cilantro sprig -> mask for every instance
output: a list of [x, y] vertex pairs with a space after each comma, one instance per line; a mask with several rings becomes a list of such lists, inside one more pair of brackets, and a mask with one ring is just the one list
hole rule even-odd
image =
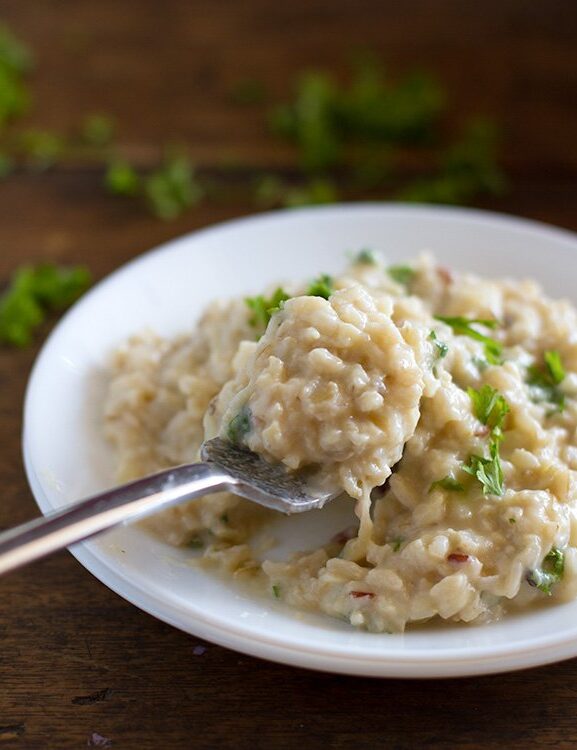
[[548, 402], [554, 407], [548, 412], [548, 416], [557, 412], [562, 412], [565, 407], [565, 395], [558, 386], [563, 382], [566, 374], [559, 352], [555, 350], [544, 351], [542, 366], [531, 365], [527, 371], [527, 383], [531, 389], [534, 402]]
[[499, 321], [486, 319], [444, 316], [435, 315], [435, 319], [445, 323], [450, 326], [455, 334], [465, 336], [482, 343], [487, 361], [491, 364], [496, 365], [501, 364], [502, 346], [499, 342], [483, 333], [478, 330], [475, 326], [480, 326], [491, 329], [496, 329]]
[[552, 594], [552, 587], [562, 579], [564, 573], [565, 563], [565, 552], [555, 547], [553, 547], [543, 560], [542, 567], [530, 571], [527, 575], [526, 579], [530, 586], [535, 587], [550, 597]]

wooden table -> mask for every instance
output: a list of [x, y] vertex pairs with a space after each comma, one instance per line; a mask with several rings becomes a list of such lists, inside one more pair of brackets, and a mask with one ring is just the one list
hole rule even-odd
[[[340, 71], [352, 46], [366, 45], [381, 53], [395, 71], [421, 64], [438, 72], [452, 92], [456, 118], [478, 110], [499, 118], [507, 133], [505, 160], [513, 187], [507, 195], [481, 205], [577, 229], [577, 5], [574, 0], [539, 2], [520, 0], [403, 0], [295, 0], [291, 2], [158, 0], [1, 0], [0, 13], [38, 52], [36, 124], [67, 130], [81, 115], [100, 109], [118, 118], [122, 150], [144, 166], [156, 160], [160, 143], [178, 139], [188, 144], [198, 164], [210, 174], [232, 160], [249, 176], [268, 166], [287, 167], [291, 155], [266, 136], [261, 111], [232, 106], [226, 93], [239, 77], [261, 78], [275, 97], [285, 97], [298, 69], [320, 66]], [[0, 619], [0, 747], [42, 749], [81, 748], [107, 737], [115, 748], [328, 748], [484, 748], [575, 747], [577, 743], [577, 660], [520, 673], [472, 679], [425, 682], [359, 679], [307, 672], [249, 658], [183, 634], [141, 612], [108, 590], [65, 552], [2, 580]], [[4, 280], [23, 261], [87, 262], [98, 279], [145, 249], [181, 233], [254, 210], [249, 199], [209, 203], [170, 224], [154, 220], [137, 207], [102, 192], [100, 168], [80, 161], [37, 176], [21, 171], [0, 185], [0, 278]], [[36, 352], [0, 349], [0, 475], [3, 481], [0, 527], [22, 522], [37, 512], [24, 478], [20, 449], [21, 409], [26, 380]]]

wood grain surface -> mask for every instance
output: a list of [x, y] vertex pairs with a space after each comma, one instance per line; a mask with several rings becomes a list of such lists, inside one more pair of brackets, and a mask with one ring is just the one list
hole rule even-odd
[[[577, 3], [573, 0], [403, 0], [295, 0], [289, 3], [254, 0], [0, 0], [0, 14], [37, 52], [35, 125], [69, 130], [81, 115], [98, 110], [116, 116], [123, 150], [143, 166], [155, 161], [161, 144], [176, 139], [188, 144], [200, 168], [226, 182], [219, 169], [233, 161], [246, 176], [271, 166], [288, 169], [293, 154], [266, 135], [261, 110], [231, 106], [227, 93], [236, 80], [247, 76], [261, 78], [275, 97], [286, 98], [297, 71], [317, 65], [341, 72], [351, 48], [370, 46], [399, 71], [419, 65], [438, 72], [452, 93], [456, 127], [461, 117], [480, 111], [497, 117], [506, 130], [505, 160], [512, 184], [509, 194], [480, 205], [577, 229]], [[572, 748], [577, 746], [577, 660], [515, 674], [448, 681], [371, 680], [308, 672], [246, 657], [188, 636], [144, 614], [105, 588], [65, 552], [0, 581], [0, 747], [60, 750], [93, 746], [152, 749], [385, 748]], [[237, 190], [232, 199], [208, 203], [167, 224], [147, 216], [140, 208], [103, 193], [101, 168], [81, 160], [39, 175], [19, 172], [0, 185], [0, 280], [5, 281], [18, 263], [42, 259], [88, 263], [97, 279], [158, 242], [213, 222], [254, 211], [250, 199]], [[36, 351], [0, 349], [0, 528], [24, 521], [37, 512], [25, 481], [20, 452], [21, 412], [25, 385]]]

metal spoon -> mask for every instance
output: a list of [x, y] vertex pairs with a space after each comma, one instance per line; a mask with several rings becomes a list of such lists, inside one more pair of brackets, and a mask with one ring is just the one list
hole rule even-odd
[[197, 497], [225, 490], [244, 497], [266, 507], [289, 514], [319, 508], [341, 493], [327, 490], [313, 491], [302, 473], [290, 473], [280, 464], [269, 463], [253, 452], [216, 438], [203, 444], [201, 452], [203, 463], [181, 465], [112, 489], [81, 501], [65, 509], [34, 520], [0, 534], [0, 574], [10, 571], [65, 547], [97, 534], [123, 522], [133, 521], [177, 503]]

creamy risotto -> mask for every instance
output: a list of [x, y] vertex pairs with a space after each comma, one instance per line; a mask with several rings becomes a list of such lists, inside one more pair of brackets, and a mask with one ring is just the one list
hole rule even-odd
[[268, 595], [299, 609], [321, 612], [375, 632], [402, 631], [408, 623], [440, 618], [463, 622], [486, 622], [538, 602], [567, 600], [577, 596], [577, 312], [568, 302], [548, 300], [535, 282], [481, 278], [448, 270], [426, 255], [409, 265], [386, 267], [371, 251], [363, 250], [344, 274], [271, 289], [253, 298], [213, 302], [193, 331], [167, 341], [149, 332], [132, 338], [115, 353], [105, 412], [105, 432], [117, 451], [119, 480], [126, 480], [173, 465], [197, 460], [202, 440], [219, 434], [295, 471], [313, 466], [354, 505], [357, 523], [282, 562], [264, 559], [253, 540], [274, 514], [228, 493], [220, 493], [167, 510], [146, 523], [171, 544], [188, 546], [203, 564], [264, 586]]

